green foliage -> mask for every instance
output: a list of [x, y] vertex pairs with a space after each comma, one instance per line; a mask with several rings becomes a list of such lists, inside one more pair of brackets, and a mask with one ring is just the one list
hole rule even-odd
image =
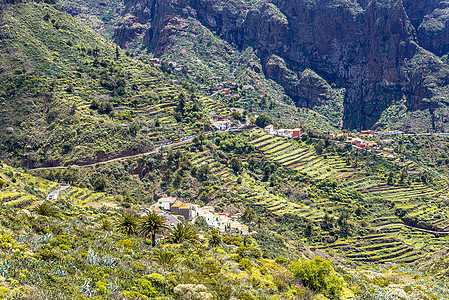
[[115, 229], [119, 232], [130, 235], [135, 234], [138, 226], [138, 218], [133, 214], [127, 213], [123, 213], [115, 222]]
[[37, 213], [43, 216], [49, 216], [54, 217], [58, 215], [58, 211], [57, 210], [51, 203], [45, 202], [36, 207], [34, 210]]
[[233, 157], [230, 161], [230, 165], [234, 172], [236, 173], [240, 173], [243, 167], [242, 164], [241, 160], [237, 157]]
[[250, 223], [256, 220], [256, 214], [252, 208], [248, 206], [248, 207], [245, 208], [245, 210], [242, 215], [242, 218], [245, 222]]
[[261, 258], [262, 256], [262, 252], [258, 249], [254, 247], [238, 247], [236, 251], [239, 257], [242, 258]]
[[317, 256], [311, 260], [304, 260], [291, 264], [290, 267], [295, 276], [301, 283], [315, 291], [322, 292], [326, 296], [332, 299], [340, 299], [343, 287], [343, 280], [337, 276], [329, 260], [325, 260]]
[[156, 234], [161, 232], [162, 230], [167, 229], [168, 229], [168, 226], [164, 223], [166, 223], [166, 218], [157, 214], [154, 212], [150, 212], [145, 216], [141, 218], [140, 218], [137, 229], [137, 232], [144, 237], [148, 237], [151, 236], [152, 240], [152, 247], [154, 247], [156, 243], [155, 238], [156, 238]]
[[176, 265], [178, 262], [176, 258], [174, 253], [170, 251], [164, 250], [157, 250], [155, 253], [154, 258], [158, 263], [166, 267], [168, 267]]
[[179, 223], [178, 223], [175, 228], [171, 231], [169, 238], [168, 236], [168, 241], [173, 243], [180, 244], [184, 242], [188, 242], [194, 244], [198, 244], [199, 242], [199, 237], [193, 226], [187, 224]]
[[211, 236], [209, 240], [209, 245], [210, 243], [211, 247], [217, 247], [222, 243], [222, 239], [218, 230], [213, 230]]
[[256, 120], [255, 124], [260, 127], [263, 128], [271, 124], [273, 124], [273, 122], [270, 118], [265, 115], [259, 115]]

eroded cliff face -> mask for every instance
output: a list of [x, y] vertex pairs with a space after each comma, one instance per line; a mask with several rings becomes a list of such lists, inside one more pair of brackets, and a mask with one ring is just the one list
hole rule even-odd
[[[443, 55], [449, 43], [449, 32], [446, 28], [446, 14], [435, 9], [442, 6], [441, 1], [403, 0], [315, 0], [267, 1], [254, 5], [241, 1], [232, 2], [205, 0], [128, 0], [125, 4], [127, 14], [135, 17], [134, 25], [124, 22], [116, 29], [116, 41], [124, 47], [129, 41], [129, 36], [144, 33], [144, 42], [158, 54], [162, 54], [172, 41], [171, 36], [182, 28], [177, 27], [179, 19], [193, 18], [225, 40], [241, 49], [251, 46], [255, 48], [263, 63], [262, 67], [265, 75], [282, 85], [289, 96], [301, 107], [326, 105], [327, 88], [323, 90], [322, 80], [339, 88], [345, 88], [343, 126], [349, 128], [369, 128], [375, 124], [384, 110], [396, 101], [406, 97], [409, 110], [424, 109], [435, 109], [439, 104], [438, 96], [447, 88], [447, 67], [433, 54], [422, 49], [420, 43], [427, 49]], [[318, 75], [305, 81], [303, 72], [309, 68]], [[431, 25], [439, 29], [430, 33]], [[272, 59], [273, 55], [281, 60]], [[431, 77], [431, 73], [439, 75]], [[132, 30], [138, 27], [140, 31]]]

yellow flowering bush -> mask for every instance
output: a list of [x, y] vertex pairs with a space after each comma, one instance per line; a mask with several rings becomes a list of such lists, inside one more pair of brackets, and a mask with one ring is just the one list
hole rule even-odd
[[0, 237], [0, 248], [4, 249], [7, 248], [11, 248], [17, 244], [13, 237], [12, 236], [8, 234], [5, 234]]

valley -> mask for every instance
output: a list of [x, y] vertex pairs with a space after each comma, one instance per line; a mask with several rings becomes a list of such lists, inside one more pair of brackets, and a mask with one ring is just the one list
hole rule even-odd
[[449, 158], [447, 101], [448, 79], [446, 24], [446, 1], [387, 0], [247, 1], [72, 0], [48, 1], [0, 0], [0, 299], [234, 300], [345, 299], [449, 299], [448, 265], [449, 221]]

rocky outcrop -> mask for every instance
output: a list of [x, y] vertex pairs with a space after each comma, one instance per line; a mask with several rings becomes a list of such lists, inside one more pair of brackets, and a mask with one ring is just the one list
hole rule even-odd
[[424, 1], [420, 0], [403, 0], [403, 4], [406, 11], [409, 19], [411, 23], [416, 29], [420, 26], [423, 21], [425, 16], [432, 13], [435, 9], [439, 7], [439, 5], [442, 0], [428, 0]]
[[[437, 27], [441, 30], [430, 33], [426, 24], [435, 24], [428, 15], [434, 11], [438, 1], [404, 0], [372, 0], [346, 1], [318, 0], [314, 1], [298, 0], [283, 1], [279, 0], [265, 1], [255, 5], [244, 2], [232, 2], [205, 0], [125, 0], [127, 13], [135, 17], [137, 23], [144, 25], [145, 42], [155, 49], [156, 53], [164, 53], [164, 49], [172, 42], [170, 36], [178, 30], [176, 19], [195, 18], [217, 35], [241, 49], [250, 46], [255, 48], [263, 63], [264, 74], [284, 87], [287, 94], [301, 107], [311, 107], [323, 104], [327, 100], [320, 95], [325, 94], [323, 80], [345, 90], [343, 125], [348, 128], [368, 128], [375, 124], [383, 111], [398, 99], [407, 98], [407, 105], [411, 110], [432, 108], [439, 101], [434, 97], [447, 86], [445, 75], [448, 67], [441, 63], [434, 63], [439, 59], [420, 47], [420, 40], [426, 48], [441, 54], [448, 43], [445, 14], [433, 17], [441, 22]], [[129, 33], [127, 24], [123, 24], [116, 30], [116, 41], [122, 45], [126, 44]], [[304, 77], [303, 70], [312, 69], [317, 76]], [[426, 73], [428, 69], [440, 75], [433, 78]], [[273, 55], [281, 60], [272, 60]], [[427, 66], [430, 59], [432, 66]]]
[[425, 16], [424, 20], [418, 28], [418, 39], [421, 45], [426, 49], [438, 55], [446, 55], [449, 51], [449, 3], [445, 2], [440, 5], [439, 9], [437, 9], [430, 14]]

